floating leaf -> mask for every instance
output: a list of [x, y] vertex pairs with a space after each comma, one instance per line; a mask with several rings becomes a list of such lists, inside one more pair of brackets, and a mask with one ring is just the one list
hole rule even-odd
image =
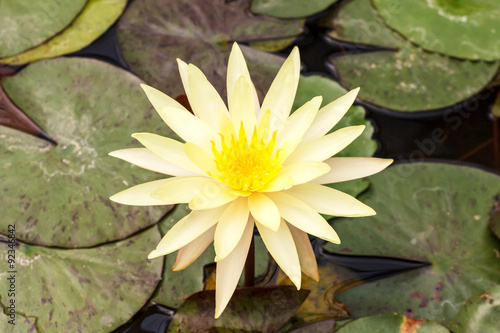
[[280, 18], [297, 18], [309, 16], [324, 10], [338, 0], [311, 0], [307, 1], [299, 0], [253, 0], [252, 3], [251, 9], [253, 13], [272, 16]]
[[22, 52], [39, 44], [63, 30], [78, 14], [86, 4], [87, 0], [46, 0], [42, 1], [20, 0], [2, 0], [0, 3], [0, 11], [2, 18], [0, 21], [0, 57], [7, 57]]
[[[295, 20], [282, 20], [260, 16], [253, 16], [248, 13], [251, 0], [238, 0], [234, 1], [216, 0], [212, 1], [198, 0], [171, 0], [166, 2], [161, 0], [134, 1], [119, 21], [117, 35], [123, 55], [132, 70], [149, 84], [172, 96], [184, 94], [175, 59], [179, 58], [188, 63], [192, 63], [200, 67], [221, 95], [225, 98], [226, 74], [227, 61], [232, 41], [241, 43], [250, 42], [281, 40], [296, 36], [302, 32], [302, 22]], [[246, 57], [253, 80], [262, 98], [283, 61], [281, 57], [240, 45]]]
[[[492, 232], [500, 239], [500, 195], [496, 200], [495, 205], [494, 205], [489, 218], [489, 226]], [[500, 251], [499, 249], [498, 256], [500, 259]]]
[[395, 48], [392, 50], [375, 50], [354, 54], [347, 54], [330, 58], [331, 63], [336, 67], [342, 83], [349, 88], [361, 87], [359, 98], [369, 103], [393, 110], [407, 112], [422, 111], [442, 108], [455, 104], [472, 96], [482, 90], [493, 78], [499, 67], [499, 63], [475, 62], [455, 59], [437, 54], [425, 52], [386, 27], [371, 5], [369, 0], [354, 0], [343, 4], [334, 17], [324, 23], [335, 28], [330, 34], [334, 38], [355, 43], [364, 43], [375, 46]]
[[380, 0], [372, 0], [373, 5], [375, 6], [387, 25], [405, 37], [427, 50], [438, 52], [454, 57], [478, 60], [479, 59], [490, 61], [500, 59], [500, 22], [498, 18], [500, 14], [500, 5], [498, 1], [494, 0], [466, 1], [446, 0], [418, 1]]
[[412, 315], [416, 318], [425, 318], [444, 323], [454, 317], [461, 303], [471, 296], [500, 283], [500, 261], [495, 253], [500, 247], [500, 242], [489, 230], [487, 226], [489, 213], [495, 197], [500, 191], [500, 176], [472, 167], [435, 163], [417, 163], [413, 164], [399, 164], [369, 178], [371, 186], [359, 199], [377, 211], [376, 216], [353, 219], [334, 219], [334, 226], [342, 241], [342, 247], [326, 244], [325, 249], [350, 255], [379, 256], [426, 262], [431, 265], [358, 286], [342, 293], [336, 298], [344, 303], [355, 318], [386, 312]]
[[[205, 251], [197, 260], [182, 271], [174, 272], [170, 270], [175, 261], [177, 253], [175, 252], [164, 257], [164, 265], [162, 275], [162, 280], [152, 298], [154, 302], [175, 308], [179, 307], [189, 296], [206, 288], [208, 283], [210, 285], [215, 285], [214, 281], [207, 282], [206, 280], [211, 278], [208, 273], [206, 266], [214, 263], [215, 252], [212, 244]], [[186, 204], [179, 204], [165, 217], [158, 223], [162, 236], [166, 234], [180, 219], [187, 215], [190, 211]], [[268, 269], [269, 259], [267, 250], [261, 238], [257, 236], [255, 238], [255, 261], [256, 265], [255, 270], [256, 276], [264, 275]], [[153, 250], [157, 244], [152, 244], [151, 250]], [[162, 258], [152, 260], [160, 261]], [[215, 273], [215, 266], [212, 272]]]
[[281, 286], [277, 287], [258, 287], [237, 289], [224, 312], [217, 320], [214, 319], [215, 307], [215, 291], [202, 291], [191, 296], [186, 301], [177, 311], [168, 328], [168, 332], [194, 332], [227, 330], [249, 332], [275, 332], [288, 321], [306, 297], [309, 291], [303, 289], [299, 291], [293, 286]]
[[3, 78], [2, 82], [7, 93], [17, 105], [58, 142], [56, 146], [11, 129], [0, 127], [0, 153], [2, 157], [0, 164], [0, 207], [7, 207], [0, 222], [0, 232], [6, 232], [8, 224], [17, 222], [17, 239], [33, 244], [66, 247], [86, 247], [122, 238], [157, 222], [167, 210], [168, 206], [145, 207], [121, 206], [108, 200], [109, 196], [132, 185], [154, 180], [157, 175], [106, 155], [111, 151], [127, 147], [140, 147], [130, 136], [132, 132], [144, 131], [156, 133], [163, 131], [168, 137], [172, 133], [161, 121], [150, 105], [139, 85], [141, 81], [130, 73], [100, 61], [75, 58], [59, 58], [35, 63], [25, 68], [16, 76]]
[[[15, 273], [6, 272], [1, 274], [0, 287], [2, 306], [6, 307], [11, 274], [15, 275], [16, 294], [15, 299], [17, 312], [29, 317], [37, 317], [36, 326], [39, 332], [98, 332], [111, 331], [126, 321], [145, 304], [153, 292], [159, 280], [162, 267], [162, 261], [150, 261], [146, 259], [151, 246], [160, 240], [160, 234], [156, 226], [131, 237], [118, 242], [87, 249], [61, 249], [41, 247], [20, 243], [16, 250]], [[2, 253], [8, 253], [8, 244], [1, 242], [0, 247]]]
[[94, 41], [108, 29], [119, 17], [125, 8], [127, 0], [88, 0], [87, 4], [71, 24], [64, 31], [38, 46], [20, 54], [11, 57], [0, 59], [0, 63], [12, 65], [24, 64], [38, 60], [50, 58], [80, 50]]
[[[3, 311], [0, 311], [0, 328], [1, 332], [8, 333], [37, 333], [39, 332], [36, 328], [35, 322], [36, 318], [31, 317], [27, 318], [18, 313], [16, 313], [14, 318], [3, 313]], [[7, 312], [11, 312], [8, 309]], [[11, 321], [11, 323], [8, 322]]]
[[347, 324], [337, 331], [340, 333], [384, 333], [389, 332], [412, 333], [449, 333], [450, 331], [445, 327], [436, 322], [423, 319], [413, 319], [402, 315], [390, 314], [380, 314], [355, 320]]
[[480, 295], [472, 296], [466, 303], [462, 305], [454, 319], [448, 323], [448, 327], [455, 333], [496, 332], [500, 332], [500, 286], [498, 285], [493, 288]]

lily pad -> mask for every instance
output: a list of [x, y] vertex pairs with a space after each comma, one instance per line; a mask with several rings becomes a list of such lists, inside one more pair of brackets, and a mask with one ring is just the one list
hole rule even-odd
[[[23, 316], [18, 313], [15, 314], [15, 320], [12, 321], [12, 317], [9, 316], [0, 311], [0, 328], [1, 332], [10, 333], [37, 333], [39, 332], [36, 328], [35, 322], [37, 318], [30, 317], [32, 318], [27, 318]], [[0, 301], [1, 304], [1, 298]], [[11, 321], [11, 323], [8, 322]]]
[[486, 87], [495, 75], [499, 67], [499, 62], [466, 61], [424, 51], [386, 27], [382, 19], [371, 6], [370, 0], [353, 0], [343, 4], [334, 16], [323, 23], [334, 28], [330, 36], [340, 40], [386, 48], [393, 48], [392, 50], [379, 48], [355, 54], [349, 53], [344, 55], [331, 57], [330, 61], [335, 67], [343, 85], [349, 88], [361, 87], [359, 98], [369, 103], [396, 111], [409, 112], [432, 110], [450, 106], [471, 97]]
[[500, 332], [500, 285], [498, 285], [486, 292], [472, 297], [460, 308], [457, 315], [447, 326], [456, 333], [494, 332]]
[[[346, 114], [330, 132], [332, 132], [343, 127], [359, 125], [365, 125], [366, 127], [363, 133], [352, 143], [344, 149], [334, 156], [338, 157], [372, 157], [377, 148], [377, 144], [372, 138], [374, 129], [370, 121], [365, 119], [366, 112], [364, 108], [360, 106], [352, 106]], [[336, 82], [328, 78], [317, 75], [301, 76], [299, 82], [296, 97], [292, 109], [295, 110], [316, 96], [323, 96], [322, 107], [327, 104], [344, 95], [347, 91]], [[370, 183], [365, 179], [358, 179], [349, 181], [327, 185], [356, 197], [368, 187]]]
[[277, 286], [279, 287], [242, 288], [236, 290], [223, 314], [216, 320], [214, 319], [215, 307], [215, 291], [203, 291], [195, 294], [187, 299], [185, 303], [178, 309], [169, 326], [168, 332], [189, 332], [218, 331], [225, 330], [247, 332], [275, 332], [289, 320], [308, 294], [308, 291], [303, 289], [299, 291], [293, 286]]
[[338, 246], [324, 245], [329, 251], [351, 255], [390, 257], [431, 263], [430, 265], [364, 284], [343, 292], [336, 298], [345, 303], [354, 318], [380, 313], [398, 313], [445, 323], [455, 316], [460, 305], [471, 296], [500, 283], [500, 261], [496, 253], [500, 247], [500, 242], [488, 229], [488, 217], [496, 195], [500, 192], [500, 177], [496, 174], [466, 166], [435, 163], [398, 164], [370, 178], [371, 186], [359, 199], [377, 211], [376, 216], [356, 219], [334, 219], [334, 226], [342, 241], [342, 247], [350, 251], [340, 251]]
[[[177, 308], [191, 295], [205, 289], [214, 289], [215, 281], [210, 275], [215, 274], [215, 267], [211, 270], [207, 269], [207, 265], [214, 263], [215, 253], [213, 246], [211, 244], [197, 260], [182, 271], [174, 272], [170, 270], [176, 260], [176, 252], [164, 257], [164, 263], [162, 275], [162, 280], [159, 285], [152, 298], [152, 301], [170, 307]], [[266, 248], [260, 236], [255, 236], [255, 273], [257, 277], [266, 274], [269, 264], [269, 256]], [[166, 234], [170, 229], [174, 225], [182, 218], [191, 212], [186, 204], [179, 204], [165, 217], [158, 224], [162, 236]], [[152, 259], [159, 261], [161, 259]], [[154, 244], [152, 249], [157, 245]]]
[[253, 13], [272, 16], [280, 18], [295, 18], [306, 17], [324, 10], [339, 0], [311, 0], [307, 1], [299, 0], [253, 0], [252, 3], [251, 9]]
[[380, 314], [355, 320], [347, 324], [337, 331], [340, 333], [384, 333], [389, 332], [412, 333], [449, 333], [450, 331], [445, 327], [436, 322], [423, 319], [413, 319], [402, 315], [390, 314]]
[[52, 58], [61, 55], [77, 51], [90, 44], [106, 31], [118, 18], [122, 13], [128, 0], [88, 0], [87, 4], [71, 24], [59, 34], [53, 37], [44, 43], [15, 56], [0, 59], [0, 63], [12, 65], [19, 65], [43, 59]]
[[[241, 43], [289, 40], [302, 32], [302, 22], [297, 20], [279, 20], [275, 18], [250, 15], [249, 10], [251, 0], [238, 0], [234, 1], [216, 0], [211, 1], [199, 0], [148, 0], [133, 2], [119, 21], [117, 35], [124, 58], [134, 72], [149, 84], [173, 97], [184, 93], [178, 72], [176, 58], [200, 67], [221, 95], [225, 96], [227, 60], [233, 40]], [[246, 57], [252, 77], [261, 98], [283, 62], [281, 57], [240, 45]]]
[[[24, 316], [36, 318], [36, 327], [39, 332], [98, 332], [111, 331], [125, 322], [147, 302], [160, 279], [162, 261], [150, 261], [146, 259], [152, 245], [160, 240], [160, 234], [156, 226], [129, 238], [115, 243], [87, 249], [61, 249], [41, 247], [20, 243], [15, 249], [16, 254], [14, 273], [5, 271], [0, 274], [0, 288], [2, 307], [5, 309], [11, 298], [7, 294], [11, 281], [8, 279], [14, 276], [16, 293], [15, 297], [16, 311]], [[7, 243], [1, 242], [0, 248], [4, 254], [9, 250]]]
[[139, 85], [141, 81], [130, 73], [100, 61], [76, 58], [59, 58], [35, 63], [25, 68], [16, 76], [3, 78], [2, 82], [6, 92], [15, 103], [53, 138], [58, 142], [57, 146], [8, 128], [0, 127], [0, 193], [0, 207], [7, 207], [0, 222], [0, 233], [6, 233], [9, 224], [17, 223], [17, 239], [33, 244], [66, 247], [86, 247], [123, 238], [157, 222], [165, 213], [170, 206], [140, 207], [119, 205], [109, 201], [108, 197], [130, 186], [156, 179], [154, 173], [130, 165], [107, 155], [111, 150], [139, 146], [129, 135], [134, 132], [144, 131], [160, 133], [169, 136], [171, 132], [161, 121], [150, 105]]
[[30, 0], [2, 0], [0, 3], [0, 11], [2, 18], [0, 21], [0, 57], [7, 57], [22, 52], [43, 42], [64, 29], [78, 14], [86, 4], [87, 0], [47, 0], [34, 2]]
[[467, 1], [445, 0], [417, 1], [381, 0], [372, 0], [373, 5], [375, 6], [387, 25], [405, 37], [427, 50], [437, 52], [454, 57], [478, 60], [496, 60], [500, 58], [500, 22], [498, 18], [500, 14], [500, 3], [495, 0], [483, 0]]
[[[489, 226], [492, 232], [500, 239], [500, 195], [496, 200], [495, 205], [493, 206], [489, 220]], [[500, 252], [499, 250], [498, 255], [500, 258]]]

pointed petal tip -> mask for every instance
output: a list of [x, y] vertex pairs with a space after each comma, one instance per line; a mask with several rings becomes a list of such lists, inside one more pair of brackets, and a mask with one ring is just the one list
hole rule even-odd
[[150, 252], [147, 257], [149, 259], [153, 259], [161, 256], [162, 255], [159, 251], [155, 250], [154, 250]]

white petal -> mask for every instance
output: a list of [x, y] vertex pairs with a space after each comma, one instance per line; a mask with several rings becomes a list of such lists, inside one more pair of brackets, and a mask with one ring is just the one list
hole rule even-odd
[[356, 88], [320, 109], [310, 127], [304, 135], [302, 143], [303, 144], [321, 137], [330, 131], [346, 113], [354, 102], [359, 91], [359, 88]]
[[172, 180], [169, 178], [145, 183], [129, 188], [114, 195], [110, 197], [110, 200], [120, 204], [139, 206], [168, 205], [173, 203], [156, 199], [155, 199], [150, 196], [151, 192], [152, 192]]
[[143, 89], [152, 105], [158, 112], [165, 107], [173, 107], [189, 113], [187, 109], [174, 99], [170, 97], [162, 92], [152, 87], [145, 84], [140, 84], [141, 88]]
[[286, 161], [286, 164], [290, 164], [305, 161], [323, 161], [342, 150], [357, 138], [363, 131], [365, 127], [363, 124], [358, 126], [352, 126], [343, 128], [336, 131], [325, 136], [300, 146], [290, 155]]
[[222, 314], [234, 292], [244, 267], [253, 235], [253, 219], [249, 218], [242, 236], [239, 242], [232, 252], [223, 260], [217, 262], [216, 277], [216, 299], [215, 318], [218, 318]]
[[330, 168], [328, 164], [322, 162], [310, 161], [306, 161], [288, 165], [282, 168], [278, 176], [285, 175], [290, 176], [293, 180], [293, 184], [296, 185], [308, 182], [321, 176], [330, 171]]
[[191, 161], [202, 170], [207, 174], [210, 172], [216, 172], [216, 167], [213, 154], [211, 154], [195, 144], [189, 142], [185, 143], [183, 147], [186, 154]]
[[331, 168], [330, 172], [327, 173], [313, 181], [314, 183], [321, 184], [326, 184], [346, 181], [366, 177], [372, 175], [381, 171], [390, 165], [394, 161], [391, 159], [387, 159], [364, 157], [334, 157], [325, 161]]
[[301, 270], [299, 258], [293, 238], [286, 223], [282, 219], [279, 229], [275, 232], [269, 229], [257, 222], [256, 223], [259, 233], [269, 252], [285, 274], [287, 274], [292, 282], [296, 285], [297, 289], [300, 289], [301, 283]]
[[218, 131], [218, 112], [222, 111], [227, 114], [229, 113], [224, 102], [216, 90], [199, 68], [191, 64], [188, 67], [188, 79], [191, 96], [190, 97], [191, 106], [196, 115], [205, 123], [209, 125], [213, 130]]
[[276, 149], [279, 149], [286, 141], [301, 139], [315, 118], [322, 101], [322, 96], [317, 96], [303, 105], [303, 106], [296, 110], [286, 121], [283, 126], [283, 128], [278, 131], [276, 141]]
[[158, 244], [155, 250], [151, 252], [148, 256], [149, 259], [168, 254], [181, 248], [190, 243], [208, 230], [217, 223], [225, 208], [225, 205], [217, 208], [203, 211], [194, 211], [177, 222], [167, 233]]
[[242, 122], [243, 124], [247, 135], [247, 139], [249, 142], [256, 122], [254, 102], [252, 91], [245, 77], [241, 76], [235, 83], [232, 101], [230, 105], [231, 117], [236, 133], [238, 133]]
[[224, 185], [220, 185], [218, 186], [211, 186], [207, 187], [204, 191], [199, 192], [189, 203], [189, 208], [195, 210], [203, 210], [217, 207], [233, 201], [234, 200], [239, 197], [239, 196], [232, 193], [232, 188]]
[[[281, 192], [273, 192], [267, 194], [276, 204], [280, 212], [280, 214], [287, 222], [304, 231], [315, 236], [333, 243], [340, 243], [340, 240], [337, 234], [324, 218], [320, 215], [312, 208], [304, 202], [289, 194]], [[304, 185], [299, 185], [296, 187], [303, 186]]]
[[219, 186], [216, 180], [208, 177], [203, 177], [199, 176], [195, 177], [190, 176], [180, 177], [171, 178], [171, 180], [151, 193], [151, 197], [157, 199], [177, 203], [189, 203], [194, 197], [200, 193], [208, 193], [212, 191], [212, 188]]
[[278, 208], [270, 198], [264, 194], [256, 192], [248, 196], [248, 205], [251, 213], [254, 219], [266, 227], [273, 231], [277, 231], [280, 225], [281, 219]]
[[289, 229], [293, 237], [294, 243], [295, 243], [300, 262], [301, 270], [308, 276], [314, 280], [318, 282], [319, 280], [319, 275], [316, 258], [310, 241], [308, 235], [306, 233], [290, 224], [288, 224]]
[[180, 271], [184, 269], [193, 263], [208, 247], [212, 243], [214, 239], [214, 235], [216, 227], [215, 225], [206, 231], [201, 235], [185, 246], [179, 249], [176, 258], [176, 260], [171, 269], [171, 270], [175, 272]]
[[348, 194], [342, 192], [319, 184], [308, 183], [295, 186], [286, 192], [292, 195], [296, 198], [300, 199], [312, 208], [320, 213], [336, 216], [341, 216], [358, 217], [376, 215], [375, 211], [371, 208]]
[[226, 258], [234, 249], [238, 243], [243, 233], [248, 220], [249, 212], [248, 204], [246, 198], [238, 198], [229, 204], [223, 213], [217, 225], [214, 240], [214, 246], [216, 254], [215, 261], [217, 262]]
[[128, 162], [145, 169], [173, 176], [196, 176], [197, 174], [191, 171], [184, 169], [165, 160], [159, 157], [146, 148], [130, 148], [128, 149], [122, 149], [111, 152], [107, 155], [121, 159]]
[[234, 88], [238, 79], [242, 76], [245, 78], [252, 91], [254, 110], [254, 118], [255, 116], [255, 108], [259, 107], [257, 95], [256, 91], [251, 79], [250, 74], [248, 70], [246, 62], [240, 48], [237, 43], [233, 43], [233, 46], [229, 58], [228, 62], [227, 75], [227, 94], [228, 104], [231, 108]]
[[184, 89], [190, 103], [191, 105], [191, 93], [189, 88], [188, 77], [188, 64], [183, 61], [182, 60], [177, 58], [177, 60], [176, 58], [178, 64], [179, 72]]

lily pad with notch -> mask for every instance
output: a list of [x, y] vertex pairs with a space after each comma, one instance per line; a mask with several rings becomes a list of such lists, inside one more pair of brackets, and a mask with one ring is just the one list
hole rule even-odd
[[426, 266], [354, 287], [339, 294], [336, 298], [346, 304], [354, 319], [379, 313], [397, 313], [446, 323], [456, 315], [460, 305], [471, 296], [500, 283], [500, 261], [496, 253], [500, 247], [500, 242], [488, 229], [488, 217], [496, 195], [500, 192], [500, 177], [496, 174], [473, 167], [440, 163], [398, 164], [370, 178], [371, 186], [359, 199], [377, 211], [376, 216], [353, 219], [335, 219], [333, 225], [341, 238], [343, 251], [338, 246], [324, 245], [327, 250], [348, 255], [387, 257], [431, 263]]

